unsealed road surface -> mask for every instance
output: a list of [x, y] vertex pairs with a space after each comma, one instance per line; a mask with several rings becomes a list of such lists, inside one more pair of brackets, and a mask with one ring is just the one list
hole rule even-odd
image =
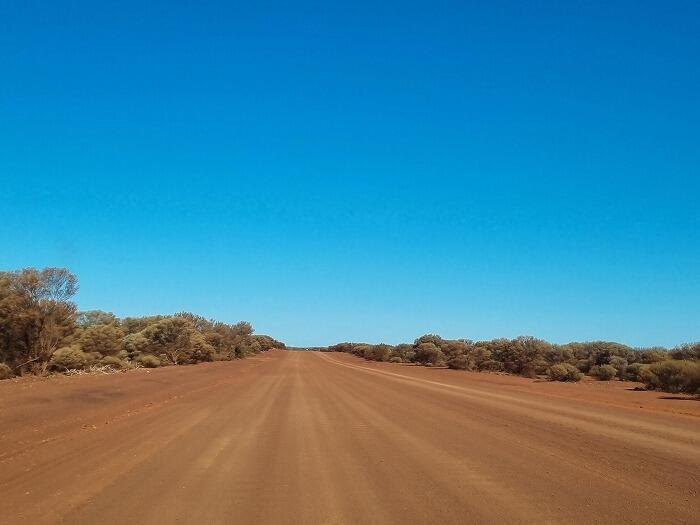
[[585, 383], [570, 385], [539, 383], [524, 379], [363, 361], [347, 355], [273, 351], [247, 360], [108, 375], [0, 382], [0, 523], [112, 524], [421, 523], [700, 523], [700, 402], [649, 392], [630, 392], [624, 384]]

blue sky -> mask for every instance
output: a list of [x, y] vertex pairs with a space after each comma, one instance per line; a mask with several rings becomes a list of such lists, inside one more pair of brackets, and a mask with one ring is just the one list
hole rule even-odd
[[102, 308], [124, 316], [188, 310], [227, 321], [250, 320], [257, 330], [296, 345], [327, 344], [345, 340], [400, 342], [428, 332], [476, 339], [531, 334], [553, 341], [608, 339], [635, 345], [670, 345], [700, 339], [700, 39], [698, 2], [587, 2], [574, 7], [561, 2], [323, 2], [10, 2], [0, 5], [0, 268], [67, 266], [80, 277], [79, 308]]

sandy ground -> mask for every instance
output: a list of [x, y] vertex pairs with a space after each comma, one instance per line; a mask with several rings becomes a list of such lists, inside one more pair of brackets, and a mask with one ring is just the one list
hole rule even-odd
[[346, 355], [276, 351], [242, 361], [94, 376], [63, 377], [0, 382], [0, 523], [138, 524], [355, 523], [700, 523], [700, 402], [666, 394], [632, 391], [626, 383], [553, 384], [514, 377], [368, 362]]

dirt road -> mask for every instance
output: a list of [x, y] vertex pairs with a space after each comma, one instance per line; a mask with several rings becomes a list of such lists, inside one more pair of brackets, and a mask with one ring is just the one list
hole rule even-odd
[[0, 382], [0, 523], [140, 524], [351, 523], [699, 523], [700, 516], [700, 402], [649, 392], [630, 392], [624, 384], [550, 384], [518, 378], [368, 362], [346, 355], [277, 351], [242, 361], [132, 372], [124, 374]]

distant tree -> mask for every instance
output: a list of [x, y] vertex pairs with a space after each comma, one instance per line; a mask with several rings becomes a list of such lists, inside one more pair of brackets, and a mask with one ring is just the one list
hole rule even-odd
[[462, 340], [445, 340], [440, 347], [441, 350], [445, 356], [446, 360], [449, 360], [461, 356], [469, 354], [470, 351], [474, 345], [472, 341]]
[[491, 361], [492, 355], [491, 351], [486, 347], [482, 345], [475, 344], [470, 351], [471, 359], [473, 363], [475, 368], [480, 371], [488, 369], [487, 363]]
[[557, 363], [548, 368], [547, 373], [549, 379], [553, 381], [574, 382], [580, 381], [582, 379], [583, 375], [576, 367], [568, 363]]
[[612, 356], [609, 361], [609, 365], [614, 367], [616, 371], [616, 377], [620, 378], [624, 378], [628, 366], [628, 362], [625, 358], [617, 356]]
[[674, 393], [685, 393], [693, 395], [700, 395], [700, 362], [687, 360], [665, 360], [651, 365], [642, 372], [642, 379], [646, 383], [648, 388], [657, 389]]
[[400, 344], [393, 347], [391, 351], [391, 355], [390, 359], [395, 357], [401, 359], [401, 361], [409, 363], [414, 361], [415, 357], [415, 352], [412, 345], [408, 344]]
[[385, 344], [380, 344], [371, 346], [371, 356], [372, 360], [384, 362], [389, 360], [391, 354], [392, 346]]
[[182, 312], [175, 315], [175, 317], [179, 317], [187, 320], [192, 325], [193, 329], [201, 333], [205, 333], [211, 331], [214, 325], [214, 321], [209, 320], [199, 315], [188, 312]]
[[504, 370], [517, 375], [532, 376], [546, 371], [547, 365], [545, 357], [546, 353], [551, 350], [551, 345], [545, 341], [529, 336], [521, 336], [510, 341], [506, 340], [500, 340], [497, 348], [497, 352], [493, 352], [494, 358], [503, 363]]
[[125, 336], [122, 341], [122, 345], [127, 357], [133, 359], [142, 354], [147, 352], [150, 342], [149, 338], [141, 332], [132, 333]]
[[460, 355], [456, 355], [452, 357], [447, 360], [447, 364], [448, 368], [462, 370], [470, 370], [473, 368], [473, 364], [467, 355], [462, 354]]
[[85, 328], [98, 325], [114, 325], [119, 323], [118, 318], [112, 313], [99, 310], [92, 310], [88, 311], [82, 311], [77, 314], [77, 323], [80, 327]]
[[116, 355], [119, 351], [123, 349], [123, 342], [124, 334], [121, 328], [114, 324], [93, 324], [82, 330], [79, 336], [78, 342], [83, 351], [87, 353], [91, 353], [98, 352], [103, 355]]
[[64, 371], [74, 369], [83, 369], [94, 361], [92, 357], [82, 351], [78, 345], [73, 345], [71, 346], [61, 348], [55, 351], [49, 362], [49, 368], [58, 371]]
[[639, 362], [628, 365], [624, 374], [621, 379], [629, 381], [642, 381], [643, 379], [644, 372], [650, 365]]
[[635, 349], [633, 359], [629, 362], [637, 362], [645, 364], [650, 364], [668, 359], [672, 357], [670, 353], [666, 349], [658, 347], [652, 347], [654, 348]]
[[682, 360], [700, 360], [700, 342], [693, 343], [688, 343], [680, 345], [676, 347], [671, 351], [671, 355], [673, 359]]
[[166, 318], [165, 316], [158, 315], [156, 316], [134, 317], [129, 317], [121, 320], [121, 326], [126, 335], [140, 332], [150, 326], [153, 325]]
[[617, 371], [615, 367], [609, 364], [602, 365], [597, 365], [593, 366], [590, 370], [590, 375], [602, 381], [606, 381], [614, 379], [617, 375]]
[[439, 365], [445, 363], [445, 356], [438, 346], [432, 342], [422, 342], [415, 346], [415, 361], [422, 364], [431, 365]]
[[432, 334], [426, 334], [421, 336], [414, 341], [414, 347], [418, 347], [420, 345], [424, 343], [430, 343], [434, 344], [437, 348], [441, 348], [446, 341], [439, 336]]

